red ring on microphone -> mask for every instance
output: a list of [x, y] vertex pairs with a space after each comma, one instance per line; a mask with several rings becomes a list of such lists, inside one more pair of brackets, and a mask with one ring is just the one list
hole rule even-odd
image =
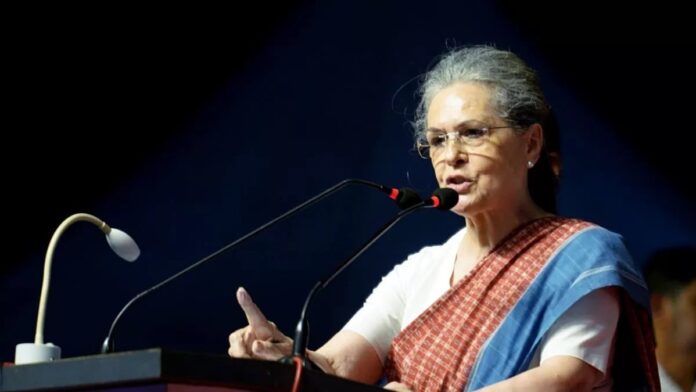
[[391, 192], [389, 196], [391, 199], [396, 200], [399, 194], [399, 190], [396, 188], [392, 188]]

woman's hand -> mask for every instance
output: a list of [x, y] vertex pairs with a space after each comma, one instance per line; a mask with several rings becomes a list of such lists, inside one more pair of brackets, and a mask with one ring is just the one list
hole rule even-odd
[[384, 389], [400, 392], [414, 392], [407, 385], [397, 382], [391, 382], [384, 386]]
[[[327, 373], [369, 384], [377, 381], [382, 371], [382, 366], [379, 356], [373, 347], [365, 338], [354, 332], [348, 331], [341, 331], [322, 347], [316, 351], [307, 350], [306, 354], [308, 358], [322, 370]], [[271, 360], [276, 360], [291, 355], [293, 342], [290, 338], [282, 334], [273, 322], [268, 321], [252, 300], [248, 293], [240, 287], [237, 291], [237, 299], [247, 318], [249, 325], [230, 334], [228, 354], [232, 357]], [[411, 391], [403, 388], [393, 390], [402, 391]]]
[[240, 287], [236, 292], [237, 299], [245, 314], [248, 321], [249, 325], [230, 334], [228, 354], [232, 357], [247, 358], [254, 358], [268, 360], [277, 360], [292, 353], [293, 340], [282, 334], [278, 329], [275, 324], [267, 320], [263, 314], [252, 300], [250, 296], [245, 289]]

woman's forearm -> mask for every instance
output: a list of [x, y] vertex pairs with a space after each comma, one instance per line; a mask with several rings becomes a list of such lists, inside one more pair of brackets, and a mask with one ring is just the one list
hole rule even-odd
[[602, 378], [602, 373], [598, 370], [579, 359], [567, 356], [559, 356], [547, 360], [542, 365], [519, 374], [511, 378], [486, 387], [479, 390], [479, 392], [495, 392], [504, 391], [508, 392], [517, 391], [530, 391], [532, 390], [549, 392], [562, 391], [591, 391], [594, 386]]

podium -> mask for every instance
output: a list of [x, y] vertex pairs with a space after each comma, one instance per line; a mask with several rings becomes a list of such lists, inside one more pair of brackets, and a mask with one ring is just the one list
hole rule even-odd
[[[156, 348], [152, 349], [63, 359], [51, 362], [22, 365], [7, 365], [0, 368], [0, 391], [98, 391], [121, 392], [194, 392], [290, 391], [294, 380], [295, 366], [277, 362], [231, 358], [222, 355], [183, 353]], [[380, 388], [306, 369], [303, 370], [301, 391], [369, 392], [384, 391]]]

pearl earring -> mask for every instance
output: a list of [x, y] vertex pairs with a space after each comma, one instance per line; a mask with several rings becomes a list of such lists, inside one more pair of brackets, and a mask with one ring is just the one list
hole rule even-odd
[[534, 162], [530, 160], [530, 161], [527, 162], [527, 166], [530, 170], [534, 165], [535, 164]]

